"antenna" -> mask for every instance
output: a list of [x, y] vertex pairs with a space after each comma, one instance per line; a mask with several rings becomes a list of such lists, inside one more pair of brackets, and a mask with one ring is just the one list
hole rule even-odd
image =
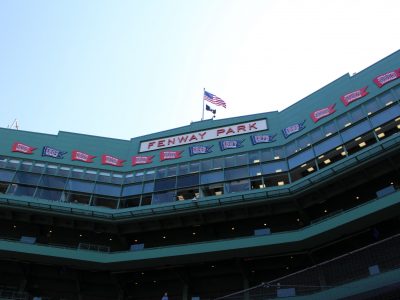
[[13, 126], [17, 131], [19, 128], [18, 124], [17, 119], [13, 119], [15, 120], [10, 124], [12, 125], [8, 125], [7, 128], [13, 129]]

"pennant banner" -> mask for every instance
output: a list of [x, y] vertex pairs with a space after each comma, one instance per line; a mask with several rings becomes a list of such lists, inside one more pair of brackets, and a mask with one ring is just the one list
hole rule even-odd
[[102, 155], [102, 164], [105, 165], [109, 165], [116, 166], [120, 167], [123, 166], [123, 162], [125, 162], [125, 160], [122, 160], [112, 156], [108, 155]]
[[302, 130], [306, 127], [304, 126], [305, 120], [301, 123], [297, 123], [283, 129], [282, 130], [283, 133], [285, 138], [288, 138], [289, 136]]
[[332, 114], [335, 112], [334, 106], [336, 105], [334, 104], [331, 105], [325, 108], [317, 110], [311, 113], [310, 116], [314, 122], [315, 123], [319, 121], [319, 120]]
[[223, 151], [227, 149], [235, 149], [240, 148], [244, 145], [241, 144], [245, 141], [243, 140], [228, 140], [224, 141], [221, 141], [219, 142], [221, 151]]
[[71, 159], [73, 160], [84, 161], [82, 162], [92, 163], [94, 158], [97, 157], [77, 150], [73, 150], [71, 155]]
[[191, 157], [192, 156], [197, 155], [210, 153], [212, 152], [211, 149], [213, 147], [212, 145], [210, 146], [195, 146], [189, 147], [189, 152]]
[[161, 151], [160, 154], [160, 159], [161, 161], [168, 160], [176, 159], [181, 158], [181, 155], [183, 151]]
[[369, 87], [367, 86], [352, 92], [340, 97], [341, 100], [345, 106], [347, 106], [351, 103], [369, 94], [368, 93], [366, 90]]
[[382, 74], [374, 78], [373, 81], [376, 85], [380, 88], [386, 84], [390, 82], [399, 78], [400, 78], [400, 68], [393, 71]]
[[44, 145], [42, 152], [42, 156], [46, 156], [55, 158], [59, 159], [63, 159], [65, 154], [67, 153], [66, 151], [62, 151], [51, 147], [45, 146]]
[[259, 144], [262, 143], [270, 143], [275, 141], [276, 134], [274, 135], [257, 135], [251, 136], [251, 140], [253, 145]]
[[14, 142], [12, 146], [12, 152], [20, 152], [26, 154], [33, 154], [33, 151], [37, 149], [37, 148], [32, 147], [25, 144], [18, 142]]
[[153, 160], [154, 156], [133, 156], [132, 159], [132, 166], [140, 165], [143, 164], [147, 164], [152, 163], [152, 158]]

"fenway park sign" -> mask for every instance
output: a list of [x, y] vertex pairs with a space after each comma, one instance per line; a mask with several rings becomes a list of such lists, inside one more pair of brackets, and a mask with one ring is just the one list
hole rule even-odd
[[211, 129], [179, 135], [141, 142], [139, 152], [144, 152], [156, 150], [166, 148], [173, 147], [200, 142], [217, 139], [228, 137], [260, 131], [267, 130], [267, 124], [265, 118], [264, 120], [260, 120], [242, 123], [229, 126]]

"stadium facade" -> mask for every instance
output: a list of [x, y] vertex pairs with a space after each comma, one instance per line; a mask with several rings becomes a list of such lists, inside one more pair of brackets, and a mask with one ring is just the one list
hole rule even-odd
[[219, 120], [204, 120], [182, 127], [127, 140], [123, 140], [63, 132], [53, 135], [0, 128], [0, 287], [0, 299], [122, 299], [155, 300], [168, 291], [170, 299], [263, 299], [290, 296], [300, 299], [342, 298], [371, 299], [397, 299], [400, 280], [399, 234], [400, 230], [400, 50], [353, 76], [345, 75], [282, 111], [270, 112]]

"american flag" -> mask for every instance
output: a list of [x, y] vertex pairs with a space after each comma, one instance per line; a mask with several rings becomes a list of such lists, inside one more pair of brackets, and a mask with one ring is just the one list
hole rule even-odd
[[218, 106], [224, 106], [222, 107], [226, 108], [226, 103], [220, 98], [214, 95], [213, 94], [206, 91], [204, 91], [204, 95], [203, 99], [206, 101], [210, 102]]

